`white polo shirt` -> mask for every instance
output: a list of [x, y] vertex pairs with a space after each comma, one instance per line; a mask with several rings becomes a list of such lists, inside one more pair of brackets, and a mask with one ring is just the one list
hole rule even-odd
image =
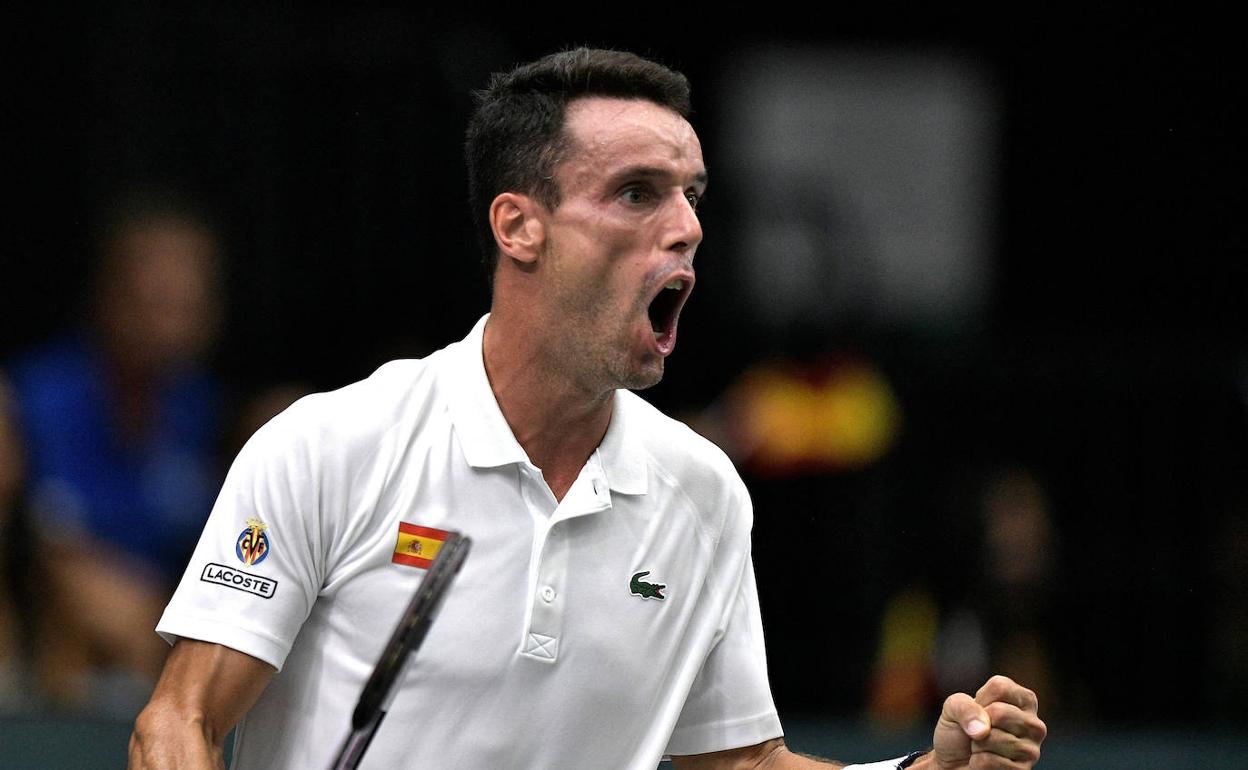
[[357, 698], [396, 622], [425, 574], [419, 552], [432, 542], [399, 534], [457, 530], [473, 538], [473, 547], [363, 761], [366, 768], [438, 767], [457, 770], [630, 768], [652, 770], [664, 754], [693, 754], [749, 745], [782, 735], [768, 683], [749, 541], [752, 513], [747, 492], [729, 460], [716, 447], [627, 391], [618, 391], [608, 434], [559, 503], [508, 428], [490, 389], [482, 360], [483, 317], [466, 339], [421, 360], [391, 362], [363, 382], [301, 400], [258, 432], [236, 459], [190, 564], [157, 629], [168, 641], [180, 636], [221, 643], [270, 663], [280, 670], [237, 729], [234, 769], [323, 768], [347, 734]]

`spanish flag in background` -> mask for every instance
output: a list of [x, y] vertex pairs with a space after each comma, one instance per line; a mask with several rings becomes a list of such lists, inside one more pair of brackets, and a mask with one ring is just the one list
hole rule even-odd
[[438, 552], [450, 534], [446, 531], [399, 522], [397, 542], [391, 562], [427, 569], [431, 566]]

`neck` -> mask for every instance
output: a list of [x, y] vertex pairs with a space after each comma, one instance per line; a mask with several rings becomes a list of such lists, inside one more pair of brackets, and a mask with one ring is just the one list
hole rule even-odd
[[545, 480], [557, 499], [561, 500], [588, 459], [601, 442], [611, 419], [614, 391], [596, 392], [575, 382], [560, 368], [558, 357], [541, 345], [539, 330], [529, 330], [522, 324], [513, 324], [504, 311], [502, 319], [493, 312], [487, 322], [484, 338], [484, 359], [487, 376], [504, 418], [531, 461], [542, 470]]
[[149, 434], [152, 424], [155, 394], [158, 389], [158, 377], [153, 373], [141, 367], [129, 365], [123, 360], [114, 358], [109, 361], [108, 373], [113, 419], [126, 443], [140, 443]]

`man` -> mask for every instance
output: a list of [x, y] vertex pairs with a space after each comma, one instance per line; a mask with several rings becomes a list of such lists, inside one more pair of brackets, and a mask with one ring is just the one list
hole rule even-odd
[[129, 186], [110, 200], [99, 221], [87, 324], [33, 350], [14, 363], [13, 384], [29, 465], [32, 523], [51, 554], [43, 564], [48, 576], [42, 601], [57, 619], [58, 633], [46, 653], [56, 664], [48, 666], [53, 699], [59, 706], [132, 715], [151, 691], [168, 650], [158, 638], [135, 638], [134, 629], [155, 624], [198, 536], [220, 481], [218, 437], [222, 387], [206, 366], [221, 311], [221, 240], [210, 218], [189, 197], [169, 187]]
[[[580, 49], [550, 56], [492, 80], [467, 132], [470, 185], [494, 280], [492, 309], [467, 338], [421, 361], [393, 362], [359, 384], [304, 399], [260, 431], [240, 454], [181, 586], [157, 629], [177, 643], [131, 743], [131, 768], [208, 767], [219, 761], [224, 735], [238, 719], [236, 768], [326, 766], [347, 729], [354, 700], [444, 531], [463, 530], [475, 546], [364, 760], [371, 767], [652, 769], [666, 753], [679, 768], [815, 767], [816, 762], [786, 751], [768, 687], [749, 545], [751, 514], [747, 492], [722, 452], [627, 391], [656, 383], [675, 344], [678, 316], [694, 284], [693, 257], [703, 235], [695, 210], [707, 181], [683, 76], [630, 54]], [[916, 767], [975, 767], [1031, 767], [1045, 732], [1029, 690], [998, 677], [976, 695], [951, 697], [935, 733], [935, 752], [920, 757]]]

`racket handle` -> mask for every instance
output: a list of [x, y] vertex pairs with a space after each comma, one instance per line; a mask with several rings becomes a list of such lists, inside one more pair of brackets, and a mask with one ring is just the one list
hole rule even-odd
[[385, 713], [379, 710], [374, 712], [374, 716], [367, 724], [353, 729], [351, 733], [343, 744], [338, 755], [331, 766], [331, 770], [356, 770], [365, 752], [370, 744]]

